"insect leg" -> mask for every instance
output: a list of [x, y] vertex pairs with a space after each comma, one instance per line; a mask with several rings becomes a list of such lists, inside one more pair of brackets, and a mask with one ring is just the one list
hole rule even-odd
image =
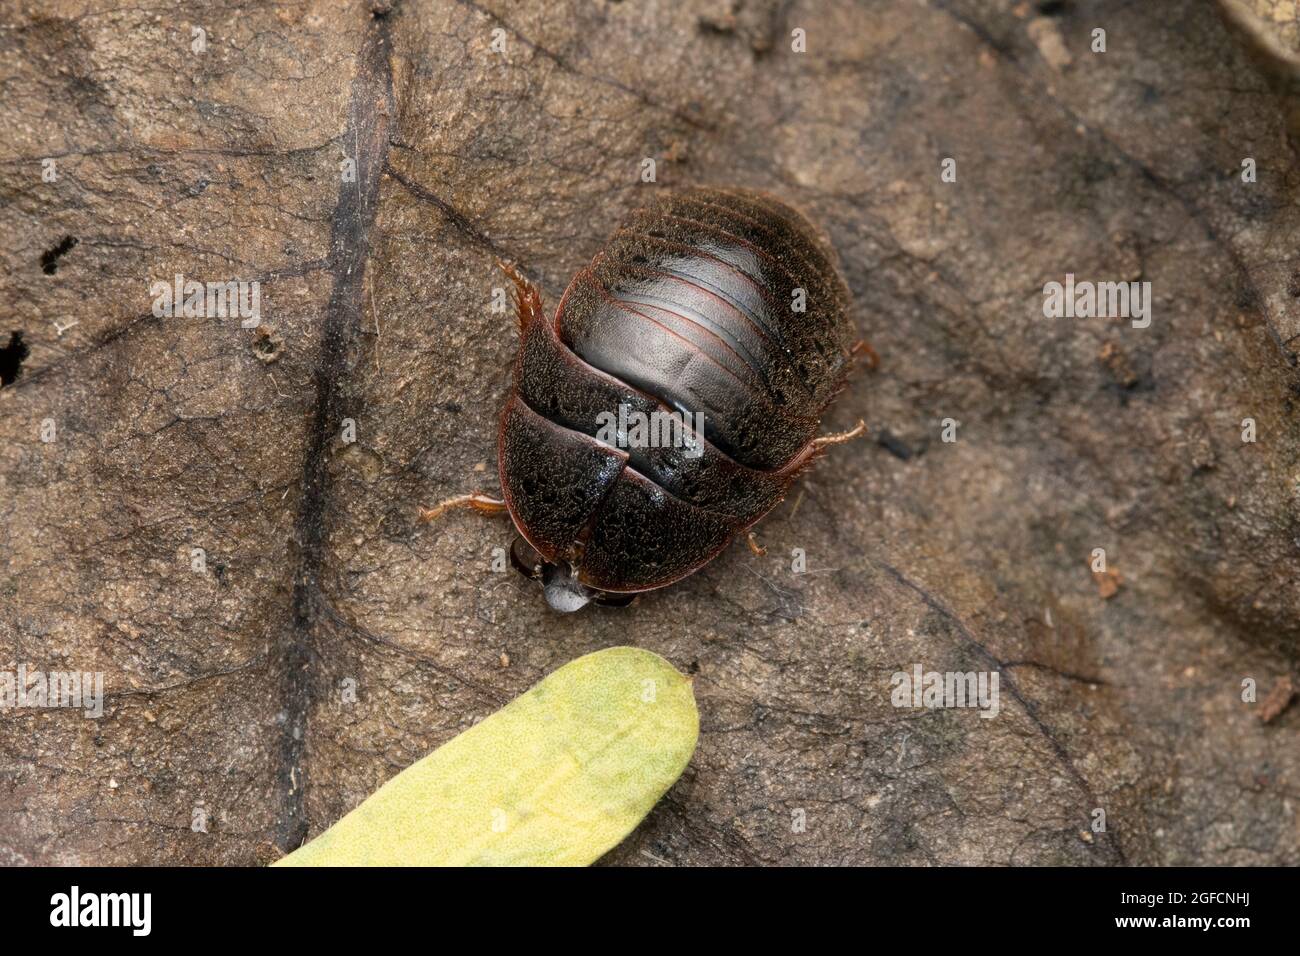
[[814, 449], [820, 449], [827, 446], [840, 444], [858, 438], [866, 432], [865, 422], [861, 418], [853, 429], [847, 431], [823, 436], [814, 439], [812, 443]]
[[513, 296], [517, 311], [521, 334], [525, 331], [533, 321], [543, 317], [544, 313], [540, 289], [532, 283], [512, 264], [497, 259], [497, 266], [510, 278], [514, 285]]
[[474, 492], [453, 497], [445, 500], [430, 508], [419, 508], [419, 520], [426, 522], [431, 521], [439, 517], [448, 510], [455, 507], [468, 507], [482, 514], [498, 514], [506, 511], [506, 505], [504, 501], [479, 492]]
[[752, 553], [756, 556], [761, 557], [767, 555], [767, 549], [758, 543], [755, 533], [751, 531], [747, 533], [747, 544]]
[[873, 371], [879, 367], [880, 363], [880, 357], [870, 342], [864, 339], [858, 339], [850, 349], [850, 356], [856, 361], [860, 356], [865, 357], [867, 369]]

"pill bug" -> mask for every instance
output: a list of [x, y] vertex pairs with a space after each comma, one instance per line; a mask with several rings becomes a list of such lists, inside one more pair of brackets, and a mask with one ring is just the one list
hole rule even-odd
[[462, 495], [420, 512], [427, 521], [460, 504], [486, 513], [508, 511], [519, 533], [510, 551], [514, 568], [542, 583], [547, 601], [556, 610], [573, 611], [588, 603], [627, 604], [639, 593], [670, 585], [705, 565], [779, 503], [796, 477], [825, 446], [857, 436], [864, 425], [842, 434], [816, 437], [822, 415], [841, 389], [859, 350], [848, 315], [849, 297], [831, 249], [802, 214], [767, 194], [743, 189], [693, 188], [668, 194], [630, 213], [592, 262], [572, 279], [552, 319], [545, 318], [538, 289], [511, 267], [521, 334], [512, 390], [499, 421], [498, 465], [503, 501], [481, 493]]

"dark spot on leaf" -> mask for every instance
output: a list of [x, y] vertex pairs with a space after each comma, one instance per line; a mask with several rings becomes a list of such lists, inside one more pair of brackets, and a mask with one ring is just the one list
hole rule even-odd
[[458, 414], [463, 410], [463, 406], [459, 403], [454, 401], [447, 401], [440, 406], [446, 411], [453, 414]]
[[885, 428], [879, 435], [877, 439], [878, 444], [899, 459], [907, 461], [913, 457], [913, 451], [908, 445]]
[[1091, 185], [1112, 178], [1116, 172], [1116, 167], [1101, 157], [1093, 155], [1088, 155], [1081, 159], [1079, 166], [1081, 177], [1086, 184]]
[[41, 266], [44, 273], [52, 276], [58, 269], [58, 259], [70, 251], [79, 242], [75, 236], [67, 235], [57, 245], [45, 251], [41, 257]]
[[29, 354], [29, 348], [23, 341], [23, 337], [21, 331], [12, 331], [7, 347], [0, 348], [0, 387], [7, 385], [16, 380], [20, 373], [22, 363]]
[[737, 22], [735, 15], [730, 12], [723, 12], [700, 16], [697, 21], [697, 26], [701, 33], [717, 35], [728, 35], [736, 32]]

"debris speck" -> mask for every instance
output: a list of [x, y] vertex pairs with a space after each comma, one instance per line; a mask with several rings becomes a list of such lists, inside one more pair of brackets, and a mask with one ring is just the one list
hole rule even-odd
[[1262, 724], [1268, 724], [1277, 718], [1290, 706], [1296, 695], [1296, 691], [1292, 678], [1288, 675], [1282, 677], [1280, 681], [1274, 685], [1262, 703], [1259, 715]]
[[257, 358], [267, 364], [277, 361], [281, 354], [283, 347], [283, 339], [272, 326], [260, 325], [254, 335], [252, 347]]
[[1071, 63], [1072, 59], [1056, 21], [1048, 17], [1037, 17], [1027, 24], [1026, 31], [1042, 57], [1053, 70], [1059, 70]]
[[1097, 571], [1091, 572], [1098, 589], [1099, 596], [1104, 599], [1111, 599], [1118, 593], [1121, 582], [1120, 575], [1113, 568], [1105, 571]]

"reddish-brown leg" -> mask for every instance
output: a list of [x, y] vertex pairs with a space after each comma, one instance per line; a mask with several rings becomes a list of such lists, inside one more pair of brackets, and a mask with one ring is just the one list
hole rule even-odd
[[507, 507], [504, 501], [479, 492], [456, 496], [443, 501], [431, 508], [419, 508], [419, 519], [426, 522], [431, 521], [439, 517], [451, 508], [466, 507], [485, 515], [498, 514], [506, 511]]
[[864, 357], [866, 362], [867, 368], [872, 371], [876, 370], [880, 364], [880, 357], [872, 345], [866, 339], [859, 339], [853, 345], [850, 350], [850, 355], [856, 360], [860, 357]]
[[844, 443], [859, 437], [866, 433], [865, 421], [860, 420], [853, 429], [843, 432], [822, 436], [813, 440], [812, 444], [814, 448], [819, 450], [824, 447]]
[[523, 275], [514, 265], [498, 260], [497, 264], [514, 284], [513, 297], [516, 307], [521, 334], [525, 331], [533, 321], [543, 317], [544, 313], [540, 290]]
[[758, 543], [755, 533], [751, 531], [747, 533], [747, 544], [752, 553], [756, 556], [761, 557], [767, 555], [767, 549]]

